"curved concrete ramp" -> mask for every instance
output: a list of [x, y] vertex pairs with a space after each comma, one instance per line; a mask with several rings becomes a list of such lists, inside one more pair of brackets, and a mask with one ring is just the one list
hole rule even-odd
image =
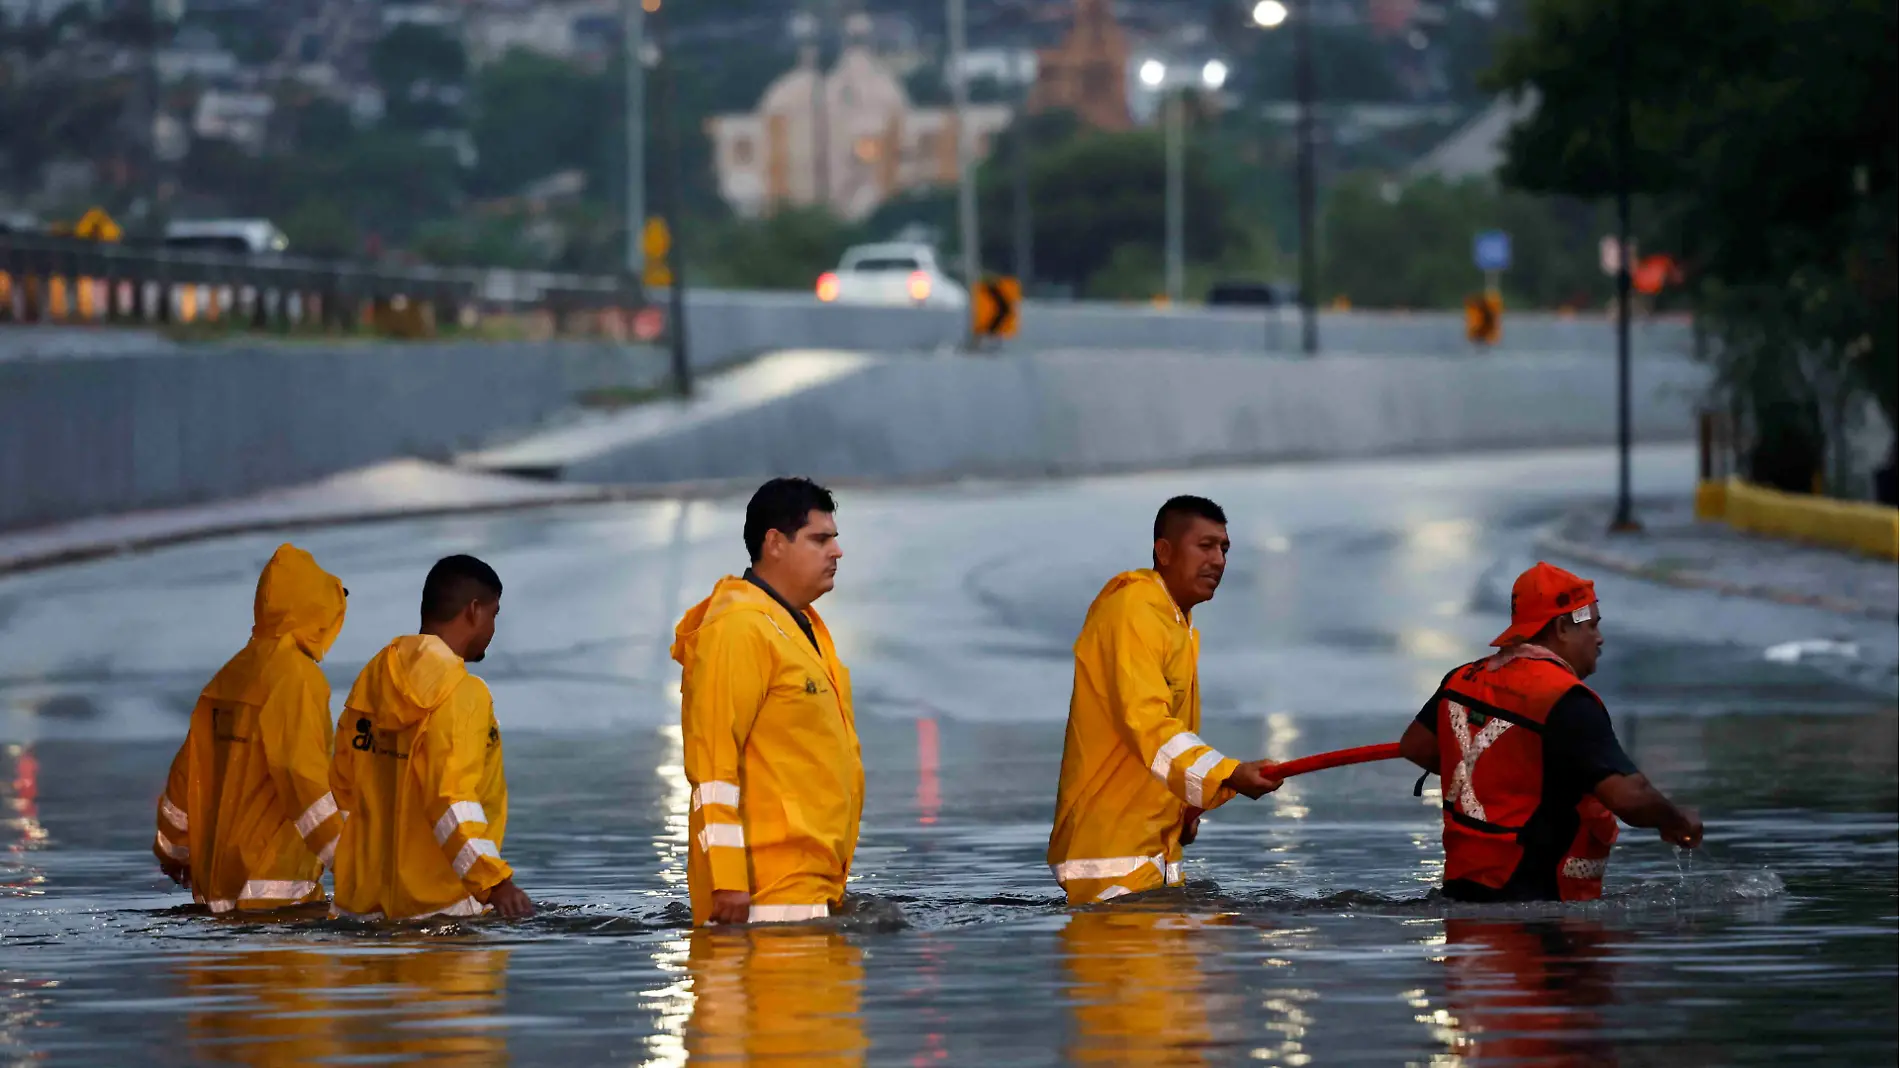
[[[695, 403], [632, 410], [462, 458], [470, 467], [578, 481], [636, 483], [800, 473], [833, 478], [893, 478], [1165, 468], [1211, 463], [1610, 443], [1615, 435], [1614, 361], [1600, 356], [1327, 357], [1315, 359], [1147, 353], [876, 357], [799, 351], [771, 356], [714, 382]], [[1707, 382], [1704, 370], [1683, 359], [1651, 358], [1637, 367], [1633, 390], [1636, 437], [1645, 440], [1684, 439], [1692, 432], [1694, 399]]]

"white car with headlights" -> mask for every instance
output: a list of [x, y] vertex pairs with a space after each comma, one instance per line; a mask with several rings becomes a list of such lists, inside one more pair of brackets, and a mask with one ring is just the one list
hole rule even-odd
[[885, 243], [854, 246], [845, 251], [837, 268], [820, 276], [816, 285], [816, 297], [823, 303], [948, 308], [967, 308], [968, 297], [964, 288], [942, 271], [931, 246], [911, 243]]

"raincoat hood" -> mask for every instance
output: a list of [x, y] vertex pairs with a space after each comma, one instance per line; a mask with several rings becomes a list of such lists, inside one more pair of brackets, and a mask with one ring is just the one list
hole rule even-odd
[[319, 567], [310, 553], [287, 543], [278, 548], [260, 574], [255, 593], [253, 641], [289, 638], [311, 659], [321, 661], [342, 630], [346, 612], [346, 598], [341, 580]]
[[722, 618], [737, 612], [757, 612], [770, 617], [775, 610], [784, 610], [765, 591], [742, 577], [728, 576], [719, 581], [710, 595], [687, 612], [676, 626], [675, 639], [670, 651], [672, 659], [684, 666], [702, 631]]
[[443, 704], [469, 674], [463, 660], [435, 635], [406, 635], [393, 640], [358, 678], [346, 704], [350, 710], [368, 716], [377, 730], [400, 731], [419, 722]]

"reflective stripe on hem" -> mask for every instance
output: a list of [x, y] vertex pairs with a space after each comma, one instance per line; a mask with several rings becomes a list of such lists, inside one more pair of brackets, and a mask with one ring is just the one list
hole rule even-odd
[[434, 831], [438, 845], [444, 845], [462, 823], [480, 823], [485, 825], [488, 821], [484, 809], [479, 803], [470, 801], [461, 801], [451, 804], [435, 824]]
[[719, 823], [705, 825], [696, 837], [703, 852], [715, 847], [745, 848], [744, 828], [741, 824]]
[[1166, 865], [1164, 876], [1167, 884], [1172, 886], [1181, 884], [1183, 880], [1181, 865], [1177, 862], [1173, 862]]
[[829, 909], [827, 904], [815, 905], [751, 905], [748, 915], [748, 923], [799, 922], [825, 918], [829, 916]]
[[1593, 859], [1571, 857], [1565, 859], [1560, 867], [1559, 874], [1563, 877], [1582, 880], [1601, 880], [1607, 869], [1607, 858]]
[[1132, 892], [1128, 888], [1118, 885], [1112, 885], [1101, 892], [1095, 900], [1099, 902], [1111, 900], [1128, 894]]
[[1168, 781], [1173, 762], [1179, 756], [1193, 748], [1206, 745], [1194, 732], [1184, 730], [1172, 737], [1159, 748], [1150, 766], [1151, 773], [1164, 783]]
[[1222, 753], [1210, 747], [1210, 751], [1194, 762], [1186, 772], [1185, 790], [1188, 804], [1196, 808], [1203, 808], [1205, 804], [1205, 775], [1226, 759]]
[[707, 804], [713, 804], [736, 808], [740, 805], [740, 790], [735, 784], [719, 781], [711, 781], [699, 785], [693, 792], [691, 802], [691, 809], [696, 810]]
[[[488, 911], [489, 907], [470, 896], [442, 909], [406, 918], [411, 920], [442, 916], [459, 918], [476, 916]], [[333, 902], [330, 912], [331, 918], [346, 919], [361, 922], [384, 922], [387, 918], [383, 911], [367, 913], [354, 913], [338, 908]]]
[[1156, 862], [1157, 858], [1142, 856], [1071, 860], [1049, 866], [1058, 882], [1066, 882], [1079, 879], [1119, 878], [1137, 870], [1143, 865]]
[[459, 878], [465, 876], [479, 857], [486, 856], [499, 859], [498, 849], [492, 841], [484, 838], [468, 839], [458, 852], [453, 862], [454, 869]]
[[327, 792], [309, 806], [296, 821], [295, 826], [300, 836], [307, 836], [332, 815], [336, 814], [338, 810], [332, 793]]
[[188, 861], [190, 855], [188, 846], [174, 843], [162, 832], [158, 832], [155, 837], [156, 844], [161, 852], [172, 859], [182, 862]]
[[164, 818], [181, 832], [189, 832], [189, 819], [188, 814], [173, 803], [168, 796], [162, 795], [160, 801], [160, 811]]

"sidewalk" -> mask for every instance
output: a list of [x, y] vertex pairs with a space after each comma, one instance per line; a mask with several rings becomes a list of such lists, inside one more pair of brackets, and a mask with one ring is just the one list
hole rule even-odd
[[1538, 549], [1598, 568], [1657, 583], [1818, 608], [1845, 615], [1890, 622], [1900, 618], [1900, 570], [1893, 562], [1829, 549], [1740, 534], [1722, 522], [1697, 523], [1689, 502], [1649, 507], [1640, 510], [1641, 532], [1609, 534], [1611, 512], [1605, 507], [1576, 512], [1546, 529], [1539, 537]]
[[0, 535], [0, 574], [101, 557], [218, 535], [477, 511], [489, 511], [626, 497], [624, 488], [560, 484], [464, 471], [406, 458], [336, 475], [317, 482], [240, 499], [195, 506], [98, 517]]

